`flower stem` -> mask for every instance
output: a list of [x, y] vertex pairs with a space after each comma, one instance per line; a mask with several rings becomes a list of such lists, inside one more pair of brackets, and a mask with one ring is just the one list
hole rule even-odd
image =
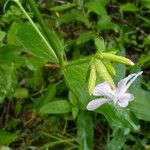
[[61, 53], [62, 49], [62, 46], [59, 39], [58, 39], [56, 35], [55, 37], [55, 33], [48, 28], [45, 23], [41, 15], [41, 14], [38, 9], [34, 0], [29, 0], [29, 3], [30, 7], [33, 12], [35, 17], [40, 25], [43, 32], [47, 38], [47, 39], [52, 46], [54, 51], [55, 51], [55, 55], [56, 54], [58, 59], [60, 63], [60, 65], [63, 65], [64, 60], [63, 58], [63, 54]]
[[22, 11], [29, 21], [33, 27], [36, 31], [43, 41], [47, 46], [48, 47], [50, 52], [53, 54], [57, 61], [58, 61], [58, 58], [55, 53], [51, 46], [46, 39], [42, 34], [38, 28], [32, 20], [28, 14], [22, 6], [20, 2], [18, 1], [20, 0], [14, 0], [14, 3], [15, 1], [18, 6]]
[[48, 143], [39, 148], [39, 150], [40, 150], [52, 147], [56, 145], [57, 145], [61, 144], [66, 143], [70, 145], [72, 145], [72, 142], [77, 142], [77, 139], [75, 138], [71, 139], [61, 139], [61, 140]]
[[91, 61], [92, 57], [93, 56], [89, 56], [75, 60], [64, 63], [66, 64], [62, 67], [65, 68], [70, 67], [74, 65], [77, 65], [85, 63], [89, 63]]

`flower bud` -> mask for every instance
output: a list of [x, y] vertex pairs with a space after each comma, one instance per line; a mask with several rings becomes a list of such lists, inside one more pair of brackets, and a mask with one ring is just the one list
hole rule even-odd
[[88, 85], [88, 90], [90, 95], [91, 95], [95, 86], [96, 80], [96, 70], [94, 65], [91, 65], [90, 76], [89, 74]]
[[113, 75], [116, 75], [116, 71], [115, 68], [111, 65], [112, 64], [107, 62], [103, 64], [106, 66], [106, 67], [109, 73]]
[[134, 65], [134, 64], [130, 59], [120, 56], [115, 55], [110, 53], [103, 53], [100, 55], [102, 55], [104, 59], [112, 60], [113, 61], [121, 63], [128, 65]]
[[100, 77], [105, 81], [109, 82], [112, 86], [113, 87], [115, 87], [115, 85], [112, 78], [111, 77], [106, 68], [102, 61], [98, 59], [95, 59], [94, 64], [97, 72]]

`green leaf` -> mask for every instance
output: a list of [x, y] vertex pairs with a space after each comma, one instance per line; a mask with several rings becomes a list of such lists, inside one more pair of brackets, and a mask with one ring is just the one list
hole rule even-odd
[[52, 101], [54, 99], [56, 92], [56, 84], [50, 84], [47, 88], [47, 90], [44, 94], [44, 95], [38, 98], [39, 99], [35, 101], [36, 108], [38, 109]]
[[95, 47], [96, 45], [97, 50], [101, 52], [106, 51], [105, 43], [103, 38], [101, 36], [100, 38], [96, 38], [94, 39]]
[[89, 41], [89, 40], [93, 39], [97, 36], [96, 33], [89, 31], [87, 32], [85, 32], [81, 34], [78, 38], [76, 42], [77, 42], [77, 45], [84, 44], [84, 43]]
[[17, 138], [18, 137], [17, 134], [14, 134], [0, 129], [0, 145], [7, 145], [15, 141]]
[[132, 109], [138, 119], [144, 120], [146, 121], [150, 121], [150, 104], [149, 100], [150, 96], [150, 92], [146, 91], [144, 91], [144, 90], [140, 88], [136, 85], [136, 86], [131, 88], [130, 90], [132, 94], [134, 94], [135, 99], [131, 102], [131, 107], [130, 105], [131, 111]]
[[18, 26], [18, 23], [14, 22], [14, 24], [13, 22], [9, 29], [7, 33], [7, 43], [11, 45], [17, 44], [17, 32], [18, 28], [17, 30]]
[[73, 107], [72, 110], [72, 116], [74, 120], [77, 116], [78, 114], [78, 108], [77, 107]]
[[13, 62], [15, 62], [20, 59], [18, 55], [21, 53], [21, 48], [17, 46], [9, 45], [7, 46], [1, 47], [0, 50], [0, 63], [3, 64], [9, 64]]
[[88, 64], [86, 62], [85, 64], [75, 65], [68, 67], [64, 68], [63, 71], [64, 76], [67, 84], [72, 93], [77, 97], [78, 103], [78, 108], [83, 109], [85, 109], [86, 105], [89, 100], [90, 96], [88, 92], [86, 81], [86, 76], [88, 68]]
[[107, 149], [110, 150], [118, 150], [122, 149], [123, 145], [124, 145], [127, 138], [127, 136], [129, 133], [129, 131], [125, 129], [123, 129], [117, 128], [113, 130], [113, 135], [112, 133], [113, 138], [111, 140], [107, 145]]
[[40, 108], [39, 111], [40, 114], [58, 114], [67, 113], [71, 111], [72, 109], [72, 105], [66, 100], [55, 100], [57, 101], [53, 101], [49, 103], [48, 103]]
[[107, 15], [108, 16], [103, 17], [99, 19], [96, 25], [97, 30], [101, 31], [106, 30], [113, 30], [117, 32], [118, 32], [119, 28], [119, 26], [115, 23], [112, 22], [111, 17]]
[[136, 65], [141, 67], [144, 66], [145, 68], [150, 66], [150, 56], [149, 58], [150, 54], [148, 53], [146, 53], [142, 55], [141, 56], [136, 64]]
[[17, 88], [16, 90], [15, 88], [14, 96], [15, 98], [24, 99], [22, 98], [27, 98], [29, 95], [28, 89], [26, 88]]
[[132, 130], [139, 130], [139, 125], [137, 120], [133, 113], [127, 108], [121, 108], [116, 106], [116, 107], [113, 106], [109, 104], [105, 104], [103, 105], [95, 111], [102, 113], [106, 118], [112, 128], [128, 129], [129, 131]]
[[6, 95], [13, 92], [14, 91], [14, 87], [15, 87], [17, 80], [16, 82], [16, 77], [14, 65], [13, 64], [9, 66], [5, 65], [1, 65], [0, 70], [0, 103], [2, 103]]
[[68, 13], [67, 13], [60, 16], [56, 21], [56, 25], [57, 27], [63, 24], [71, 22], [76, 20], [77, 21], [83, 22], [87, 27], [90, 27], [91, 26], [89, 21], [85, 13], [84, 15], [82, 12], [78, 11], [73, 11]]
[[78, 102], [77, 98], [73, 93], [72, 91], [69, 91], [69, 99], [72, 105], [75, 106], [79, 103]]
[[126, 11], [130, 12], [134, 12], [138, 11], [138, 7], [132, 3], [127, 3], [120, 6], [120, 11], [124, 11], [122, 12]]
[[64, 47], [62, 42], [56, 33], [55, 31], [54, 33], [54, 30], [48, 28], [46, 32], [47, 34], [47, 38], [49, 41], [52, 47], [55, 51], [58, 57], [59, 56], [61, 58], [61, 62], [63, 60], [64, 52]]
[[149, 45], [150, 47], [150, 33], [148, 36], [144, 38], [143, 46], [144, 45], [145, 46]]
[[85, 3], [85, 7], [86, 7], [92, 12], [93, 12], [98, 15], [102, 17], [103, 17], [107, 16], [107, 12], [105, 7], [101, 0], [92, 0], [92, 1]]
[[149, 9], [150, 9], [150, 1], [148, 0], [142, 0], [140, 1], [143, 7]]
[[115, 74], [114, 79], [115, 83], [117, 83], [122, 79], [125, 77], [126, 73], [126, 66], [122, 64], [117, 63], [113, 63], [113, 65], [116, 71], [116, 76]]
[[18, 40], [20, 43], [25, 49], [27, 51], [33, 55], [43, 60], [48, 60], [46, 61], [55, 62], [56, 64], [57, 60], [56, 57], [51, 52], [47, 46], [42, 40], [37, 33], [33, 28], [32, 26], [28, 24], [25, 24], [21, 23], [23, 24], [18, 24], [17, 27], [18, 31], [17, 32], [17, 36]]
[[91, 113], [85, 112], [81, 112], [79, 116], [78, 115], [77, 125], [78, 129], [77, 127], [78, 131], [78, 137], [80, 145], [80, 149], [83, 150], [92, 150], [93, 148], [93, 125], [92, 120], [90, 114]]
[[49, 9], [52, 11], [63, 11], [74, 7], [78, 5], [71, 3], [66, 3], [68, 4], [64, 4], [59, 6], [55, 6]]
[[4, 37], [5, 39], [6, 33], [7, 32], [1, 31], [0, 31], [0, 42], [3, 41]]

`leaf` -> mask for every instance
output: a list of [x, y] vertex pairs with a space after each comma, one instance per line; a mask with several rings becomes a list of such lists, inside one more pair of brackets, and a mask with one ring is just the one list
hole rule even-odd
[[103, 114], [106, 118], [109, 123], [110, 127], [114, 129], [114, 128], [127, 129], [130, 131], [131, 130], [139, 130], [139, 125], [137, 120], [133, 113], [128, 109], [126, 108], [115, 107], [109, 104], [105, 104], [103, 105], [99, 108], [96, 111]]
[[148, 36], [144, 38], [143, 46], [144, 44], [144, 46], [148, 46], [149, 45], [150, 47], [150, 33]]
[[125, 12], [125, 11], [130, 12], [134, 12], [138, 11], [138, 7], [132, 3], [127, 3], [120, 6], [120, 11]]
[[150, 1], [148, 0], [141, 0], [141, 3], [144, 8], [150, 9]]
[[87, 27], [90, 27], [91, 26], [89, 21], [85, 13], [84, 15], [82, 12], [75, 10], [77, 11], [73, 11], [62, 15], [56, 20], [56, 25], [57, 27], [63, 24], [71, 22], [76, 20], [77, 21], [83, 22]]
[[80, 145], [80, 149], [83, 150], [92, 150], [93, 148], [93, 125], [92, 120], [90, 114], [90, 113], [83, 111], [82, 111], [78, 117], [77, 124], [78, 133], [78, 137]]
[[136, 64], [136, 65], [141, 67], [144, 66], [145, 68], [150, 66], [150, 59], [149, 55], [150, 55], [149, 53], [144, 53], [146, 54], [142, 54], [139, 59], [137, 63]]
[[78, 114], [78, 108], [77, 107], [73, 107], [72, 110], [72, 116], [74, 120], [77, 116]]
[[87, 32], [85, 32], [81, 34], [78, 38], [76, 42], [77, 42], [77, 45], [84, 44], [84, 43], [89, 41], [89, 40], [93, 39], [97, 36], [96, 33], [89, 31]]
[[52, 101], [54, 99], [56, 92], [56, 84], [50, 84], [47, 88], [47, 90], [44, 94], [44, 95], [38, 98], [35, 102], [36, 108], [38, 109]]
[[14, 97], [17, 98], [21, 99], [26, 98], [29, 96], [29, 93], [27, 88], [16, 88], [14, 93]]
[[64, 4], [59, 6], [55, 6], [49, 9], [52, 11], [62, 11], [73, 8], [74, 7], [78, 5], [71, 3], [66, 3], [68, 4]]
[[0, 145], [7, 145], [13, 142], [17, 139], [18, 135], [16, 134], [11, 133], [0, 129]]
[[113, 23], [110, 17], [111, 16], [106, 15], [108, 16], [103, 17], [99, 19], [96, 26], [97, 30], [101, 31], [108, 30], [113, 30], [117, 32], [119, 31], [119, 26], [115, 23]]
[[85, 7], [86, 7], [92, 12], [93, 12], [98, 15], [102, 17], [103, 17], [107, 16], [107, 12], [106, 9], [101, 0], [93, 0], [89, 2], [87, 2], [85, 3]]
[[125, 77], [126, 73], [126, 66], [122, 64], [117, 63], [113, 63], [113, 65], [116, 71], [116, 76], [115, 74], [114, 79], [115, 83], [117, 83], [122, 79]]
[[9, 66], [5, 65], [1, 65], [0, 70], [0, 103], [2, 103], [6, 95], [13, 92], [14, 91], [14, 87], [15, 87], [17, 81], [16, 80], [16, 76], [15, 72], [14, 68], [15, 69], [13, 64]]
[[107, 145], [107, 149], [110, 150], [118, 150], [122, 149], [123, 145], [124, 145], [127, 138], [127, 136], [129, 133], [128, 129], [127, 132], [125, 129], [121, 129], [117, 128], [113, 130], [113, 136], [112, 134], [113, 137], [109, 143]]
[[78, 101], [76, 96], [74, 95], [72, 91], [69, 91], [69, 99], [70, 103], [74, 106], [77, 106], [78, 105]]
[[62, 42], [54, 30], [50, 30], [48, 27], [47, 32], [47, 37], [51, 45], [55, 51], [57, 55], [58, 55], [62, 58], [60, 59], [63, 59], [64, 53], [64, 47]]
[[101, 52], [106, 51], [106, 48], [104, 40], [102, 37], [98, 37], [100, 38], [95, 38], [94, 41], [94, 43], [98, 51]]
[[9, 29], [7, 33], [7, 43], [11, 45], [17, 44], [17, 33], [18, 27], [18, 23], [14, 22], [13, 22]]
[[43, 60], [48, 60], [46, 61], [55, 62], [56, 64], [57, 60], [56, 58], [53, 54], [49, 49], [47, 46], [39, 36], [35, 30], [34, 30], [32, 26], [28, 24], [25, 24], [21, 23], [23, 24], [18, 24], [17, 27], [18, 31], [17, 32], [17, 36], [18, 40], [20, 43], [25, 49], [27, 51], [33, 55]]
[[64, 68], [63, 71], [63, 75], [64, 73], [65, 80], [68, 86], [71, 91], [75, 96], [76, 98], [77, 96], [78, 104], [78, 108], [83, 109], [85, 109], [86, 105], [89, 100], [90, 96], [88, 92], [86, 81], [86, 76], [88, 68], [88, 64], [86, 62], [85, 64], [75, 65], [68, 67]]
[[150, 92], [144, 91], [144, 90], [140, 88], [136, 85], [136, 86], [131, 88], [130, 90], [133, 95], [134, 93], [135, 98], [131, 103], [130, 107], [133, 111], [138, 119], [144, 120], [146, 121], [150, 121], [150, 100], [149, 102], [150, 98], [149, 100], [150, 96]]
[[0, 31], [0, 42], [3, 41], [6, 35], [6, 32], [2, 31]]
[[71, 111], [72, 110], [72, 106], [71, 103], [66, 100], [55, 100], [57, 101], [53, 101], [51, 102], [46, 104], [39, 109], [39, 113], [42, 114], [58, 114], [67, 113]]
[[0, 63], [3, 64], [9, 64], [13, 62], [15, 62], [20, 59], [18, 55], [20, 54], [21, 50], [21, 48], [17, 46], [9, 45], [7, 46], [1, 47], [0, 50]]

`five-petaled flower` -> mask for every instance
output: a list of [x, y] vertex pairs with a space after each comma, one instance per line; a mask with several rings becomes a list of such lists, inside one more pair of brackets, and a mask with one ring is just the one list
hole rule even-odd
[[143, 73], [142, 71], [136, 74], [132, 74], [123, 79], [119, 81], [118, 86], [117, 88], [113, 89], [111, 87], [109, 83], [107, 82], [102, 83], [97, 85], [93, 90], [93, 95], [96, 96], [103, 96], [103, 98], [101, 98], [95, 99], [89, 102], [86, 109], [91, 111], [96, 109], [102, 105], [106, 103], [113, 102], [115, 104], [119, 105], [121, 107], [127, 107], [129, 102], [133, 100], [134, 98], [134, 96], [132, 94], [128, 93], [126, 93], [127, 90], [137, 77]]

